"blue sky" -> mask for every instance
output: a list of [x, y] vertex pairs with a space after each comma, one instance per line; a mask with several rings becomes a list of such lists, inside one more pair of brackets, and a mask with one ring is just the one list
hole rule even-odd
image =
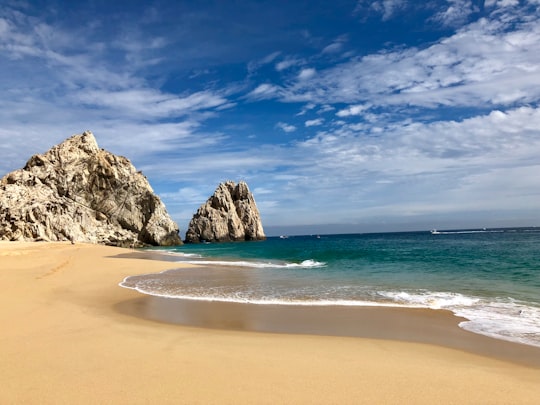
[[256, 199], [267, 234], [296, 233], [364, 232], [440, 228], [540, 225], [540, 0], [463, 0], [205, 1], [42, 1], [6, 0], [0, 6], [0, 175], [21, 167], [32, 154], [41, 153], [75, 133], [92, 130], [102, 148], [126, 156], [145, 173], [184, 233], [195, 210], [209, 197], [221, 180], [247, 181]]

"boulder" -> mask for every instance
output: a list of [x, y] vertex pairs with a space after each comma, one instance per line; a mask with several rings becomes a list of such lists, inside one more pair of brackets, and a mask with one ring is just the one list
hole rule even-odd
[[55, 241], [90, 242], [118, 246], [172, 245], [181, 244], [178, 226], [169, 216], [163, 203], [153, 191], [146, 177], [132, 165], [128, 159], [100, 149], [92, 133], [87, 131], [82, 134], [73, 136], [41, 155], [33, 155], [23, 168], [7, 174], [0, 181], [0, 240]]
[[255, 200], [246, 183], [242, 181], [237, 184], [231, 181], [219, 184], [214, 194], [197, 210], [190, 223], [186, 235], [185, 243], [216, 242], [262, 240], [266, 239], [259, 213]]

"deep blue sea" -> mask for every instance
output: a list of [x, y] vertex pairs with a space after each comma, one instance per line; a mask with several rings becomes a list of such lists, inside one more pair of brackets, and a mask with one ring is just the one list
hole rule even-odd
[[449, 310], [467, 319], [459, 325], [470, 331], [502, 339], [540, 346], [540, 229], [534, 228], [465, 231], [421, 232], [273, 237], [257, 242], [188, 245], [158, 249], [171, 255], [179, 262], [207, 265], [201, 268], [172, 270], [163, 273], [128, 277], [120, 285], [148, 294], [176, 298], [241, 302], [261, 304], [388, 306], [420, 307]]

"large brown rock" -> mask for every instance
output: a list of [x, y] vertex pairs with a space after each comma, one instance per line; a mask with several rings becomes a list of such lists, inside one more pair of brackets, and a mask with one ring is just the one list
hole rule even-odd
[[240, 182], [236, 184], [231, 181], [220, 184], [214, 193], [198, 210], [190, 222], [186, 235], [186, 243], [198, 243], [203, 241], [214, 242], [260, 240], [266, 239], [262, 225], [259, 212], [253, 196], [245, 182]]
[[68, 240], [122, 246], [167, 245], [181, 244], [178, 226], [169, 216], [163, 203], [154, 193], [145, 176], [135, 168], [127, 158], [118, 156], [99, 148], [92, 133], [87, 131], [82, 134], [73, 136], [42, 155], [35, 155], [30, 158], [25, 167], [8, 174], [0, 180], [0, 240], [34, 240], [57, 241]]

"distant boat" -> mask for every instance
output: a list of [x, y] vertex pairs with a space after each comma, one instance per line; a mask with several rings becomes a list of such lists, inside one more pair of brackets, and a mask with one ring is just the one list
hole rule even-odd
[[430, 234], [439, 234], [442, 233], [436, 230], [437, 229], [432, 229], [430, 232], [432, 233]]
[[282, 239], [286, 239], [289, 237], [285, 235], [280, 235], [279, 238]]

